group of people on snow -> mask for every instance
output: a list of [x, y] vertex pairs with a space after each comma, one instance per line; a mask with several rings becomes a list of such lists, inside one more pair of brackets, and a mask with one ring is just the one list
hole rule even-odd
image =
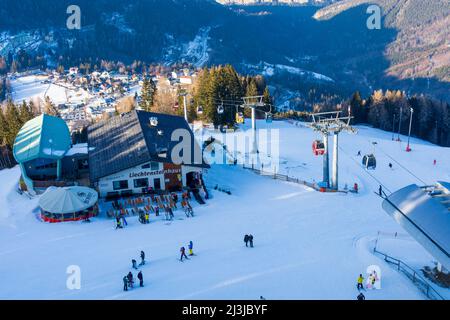
[[[133, 288], [134, 281], [134, 277], [131, 271], [127, 274], [127, 275], [123, 277], [124, 289], [122, 290], [127, 291], [128, 291], [128, 288]], [[137, 279], [138, 277], [140, 287], [142, 287], [144, 286], [143, 277], [142, 271], [139, 271], [138, 275], [137, 273]]]
[[139, 210], [139, 222], [143, 223], [141, 224], [146, 224], [150, 223], [150, 217], [148, 212], [145, 212], [141, 210]]
[[[132, 272], [130, 271], [127, 275], [123, 277], [124, 291], [128, 291], [128, 288], [133, 288], [134, 280], [134, 278]], [[145, 264], [145, 252], [141, 250], [140, 255], [141, 261], [139, 265], [140, 266], [146, 265]], [[142, 271], [139, 271], [137, 277], [139, 281], [140, 287], [143, 287], [143, 276]], [[137, 263], [135, 259], [132, 259], [132, 268], [136, 270], [138, 270], [138, 268]]]
[[364, 281], [365, 279], [361, 273], [357, 279], [357, 287], [358, 291], [360, 291], [359, 295], [357, 297], [358, 300], [365, 300], [365, 297], [361, 290], [372, 289], [380, 289], [380, 285], [377, 286], [377, 281], [379, 281], [379, 279], [376, 271], [374, 269], [370, 274], [366, 282], [366, 286], [364, 286]]
[[[170, 204], [166, 205], [156, 206], [152, 209], [157, 217], [159, 216], [162, 209], [164, 210], [165, 218], [167, 220], [172, 220], [175, 218], [174, 214], [174, 210], [178, 209], [177, 204], [179, 200], [179, 197], [177, 193], [172, 193], [165, 198]], [[189, 191], [182, 193], [182, 200], [181, 204], [187, 217], [193, 217], [194, 213], [193, 209], [189, 202], [191, 198]], [[150, 213], [147, 209], [146, 211], [136, 208], [131, 208], [132, 215], [139, 214], [139, 223], [146, 224], [150, 223]], [[115, 216], [116, 220], [116, 229], [122, 229], [128, 225], [124, 213], [119, 213], [121, 214]], [[120, 204], [116, 199], [112, 204], [112, 205], [115, 210], [123, 210], [125, 209], [124, 205]], [[128, 214], [128, 208], [125, 213]]]
[[244, 241], [247, 248], [249, 244], [253, 249], [253, 235], [249, 234], [250, 235], [246, 234], [244, 237]]

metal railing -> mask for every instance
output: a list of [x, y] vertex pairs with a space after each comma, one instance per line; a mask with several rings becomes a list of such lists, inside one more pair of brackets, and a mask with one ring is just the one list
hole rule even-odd
[[291, 182], [304, 185], [314, 189], [318, 191], [319, 189], [317, 185], [317, 184], [310, 182], [286, 175], [276, 173], [272, 173], [265, 171], [261, 169], [254, 168], [254, 166], [250, 167], [243, 165], [243, 168], [249, 170], [257, 174], [262, 175], [273, 178], [274, 179], [289, 182]]
[[419, 275], [417, 271], [412, 268], [402, 261], [377, 250], [375, 246], [374, 253], [378, 254], [384, 257], [384, 260], [388, 263], [392, 264], [396, 266], [398, 271], [402, 272], [404, 274], [431, 300], [447, 300], [439, 294], [424, 278]]

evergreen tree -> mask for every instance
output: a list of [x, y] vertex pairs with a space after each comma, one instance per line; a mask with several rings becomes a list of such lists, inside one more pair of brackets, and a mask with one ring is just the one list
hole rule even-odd
[[44, 106], [44, 113], [48, 115], [59, 117], [60, 117], [60, 114], [58, 108], [54, 105], [49, 96], [47, 96], [45, 97]]
[[359, 91], [356, 91], [350, 100], [350, 103], [351, 113], [354, 118], [354, 121], [357, 123], [363, 122], [363, 123], [367, 121], [367, 114], [366, 110], [363, 105], [363, 101], [362, 99]]
[[253, 96], [257, 96], [258, 94], [258, 89], [256, 83], [257, 82], [253, 79], [251, 79], [247, 87], [246, 94], [247, 97]]
[[34, 118], [34, 115], [31, 108], [30, 107], [24, 100], [22, 104], [20, 107], [19, 112], [20, 118], [22, 123], [25, 123], [30, 120]]
[[141, 91], [141, 99], [140, 104], [139, 104], [141, 109], [147, 111], [151, 111], [151, 109], [154, 105], [154, 102], [157, 89], [156, 85], [153, 80], [146, 77], [143, 81], [143, 83]]
[[272, 109], [274, 109], [270, 106], [273, 104], [272, 98], [270, 94], [269, 88], [266, 86], [263, 93], [263, 102], [267, 105], [263, 108], [264, 110], [264, 111], [268, 112]]
[[8, 148], [12, 149], [15, 139], [23, 124], [21, 120], [20, 115], [18, 109], [15, 104], [11, 101], [8, 101], [7, 104], [5, 115], [5, 119], [8, 125], [7, 128], [6, 132], [5, 137], [6, 144]]
[[8, 133], [9, 127], [4, 114], [3, 111], [2, 107], [0, 105], [0, 146], [5, 145]]

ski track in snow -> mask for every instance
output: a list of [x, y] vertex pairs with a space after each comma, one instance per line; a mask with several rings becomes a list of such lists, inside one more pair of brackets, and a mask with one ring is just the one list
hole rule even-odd
[[[180, 210], [175, 211], [176, 219], [169, 224], [152, 216], [150, 225], [141, 225], [134, 216], [128, 219], [129, 226], [122, 230], [114, 230], [114, 221], [102, 217], [94, 218], [92, 223], [45, 224], [35, 219], [38, 197], [30, 199], [15, 192], [20, 174], [19, 168], [0, 171], [1, 188], [0, 195], [0, 274], [7, 274], [0, 289], [0, 299], [257, 299], [262, 295], [268, 299], [356, 299], [356, 277], [372, 264], [378, 264], [382, 270], [382, 289], [364, 292], [367, 299], [425, 299], [424, 295], [403, 275], [372, 253], [373, 247], [378, 231], [390, 233], [405, 233], [401, 227], [381, 209], [381, 198], [373, 194], [379, 185], [360, 165], [361, 158], [356, 156], [359, 149], [364, 154], [373, 152], [372, 140], [377, 140], [380, 150], [375, 149], [378, 166], [371, 174], [393, 191], [412, 183], [418, 183], [417, 179], [395, 163], [393, 171], [388, 168], [389, 154], [419, 177], [429, 183], [448, 178], [450, 149], [438, 147], [417, 139], [412, 139], [413, 153], [403, 152], [405, 144], [391, 141], [391, 133], [365, 127], [358, 127], [360, 133], [353, 135], [341, 134], [340, 141], [343, 151], [340, 156], [340, 185], [358, 183], [360, 187], [360, 194], [327, 194], [319, 193], [301, 185], [274, 180], [268, 176], [259, 176], [238, 166], [213, 165], [205, 175], [206, 184], [224, 186], [232, 190], [231, 196], [212, 189], [212, 198], [203, 206], [195, 204], [195, 217], [187, 219]], [[308, 129], [277, 121], [270, 125], [258, 120], [258, 128], [275, 128], [280, 130], [280, 173], [310, 181], [320, 181], [322, 173], [322, 158], [312, 156], [311, 142], [319, 137]], [[379, 244], [384, 252], [400, 258], [418, 269], [431, 264], [433, 259], [413, 240], [384, 238]], [[139, 250], [145, 250], [148, 263], [142, 267], [145, 288], [135, 288], [127, 292], [122, 292], [122, 277], [131, 270], [131, 258], [139, 259]], [[68, 290], [66, 268], [70, 265], [77, 265], [81, 267], [82, 290]], [[191, 239], [194, 243], [194, 251], [197, 255], [183, 263], [178, 262], [180, 246], [186, 246]], [[251, 232], [255, 237], [255, 248], [245, 248], [242, 236]], [[435, 158], [439, 161], [437, 166], [431, 165]], [[440, 293], [450, 297], [448, 289]]]

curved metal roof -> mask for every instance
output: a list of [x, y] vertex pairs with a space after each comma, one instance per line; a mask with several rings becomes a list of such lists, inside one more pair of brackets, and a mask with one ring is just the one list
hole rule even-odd
[[395, 192], [385, 199], [382, 205], [384, 210], [389, 214], [438, 261], [450, 271], [450, 208], [449, 206], [450, 194], [446, 193], [439, 185], [431, 190], [427, 188], [421, 188], [414, 184], [412, 184]]
[[60, 118], [44, 114], [43, 114], [25, 123], [16, 137], [13, 149], [13, 153], [15, 158], [18, 163], [22, 163], [39, 158], [56, 159], [61, 159], [69, 149], [71, 144], [71, 139], [69, 130], [65, 122]]

